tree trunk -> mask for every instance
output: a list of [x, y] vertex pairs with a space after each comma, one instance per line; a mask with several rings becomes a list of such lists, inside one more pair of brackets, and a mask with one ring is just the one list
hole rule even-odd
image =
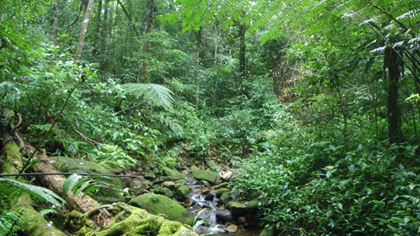
[[195, 103], [197, 111], [199, 109], [200, 83], [199, 85], [200, 80], [199, 75], [200, 77], [200, 66], [202, 62], [203, 57], [202, 48], [203, 41], [202, 40], [202, 30], [200, 27], [199, 31], [194, 31], [196, 42], [197, 49], [196, 56], [196, 67], [195, 71], [196, 75], [195, 79], [196, 93], [196, 99]]
[[75, 56], [75, 61], [78, 62], [80, 61], [82, 52], [84, 46], [88, 28], [89, 22], [91, 17], [91, 13], [93, 8], [94, 0], [89, 0], [89, 2], [86, 11], [84, 20], [82, 26], [82, 28], [78, 45]]
[[[145, 35], [149, 34], [152, 30], [155, 23], [156, 16], [156, 7], [155, 0], [147, 0], [147, 10], [146, 27], [144, 33]], [[149, 83], [151, 79], [151, 75], [149, 70], [149, 66], [147, 62], [146, 63], [146, 59], [143, 55], [143, 59], [140, 65], [138, 77], [138, 82]], [[140, 46], [140, 51], [145, 55], [150, 52], [152, 45], [150, 42], [148, 42]]]
[[[45, 218], [38, 213], [33, 207], [34, 203], [29, 195], [24, 193], [17, 199], [9, 203], [11, 211], [12, 210], [20, 213], [20, 218], [23, 227], [19, 235], [34, 236], [44, 235], [47, 236], [65, 236], [65, 234], [59, 230], [54, 227], [48, 227], [49, 223]], [[2, 173], [14, 174], [18, 174], [20, 169], [23, 165], [21, 159], [22, 161], [22, 156], [19, 145], [15, 142], [13, 136], [6, 131], [3, 126], [2, 140], [3, 144], [2, 153], [0, 163]], [[17, 179], [22, 181], [22, 178]]]
[[95, 38], [94, 42], [93, 55], [96, 56], [100, 50], [101, 31], [101, 20], [102, 4], [102, 0], [99, 0], [98, 5], [97, 13], [96, 18], [96, 27]]
[[246, 26], [242, 23], [240, 23], [239, 28], [239, 41], [240, 39], [239, 46], [239, 75], [240, 79], [243, 79], [246, 74], [246, 41], [245, 37], [246, 31]]
[[388, 95], [387, 106], [388, 128], [388, 135], [390, 144], [399, 143], [403, 140], [401, 128], [401, 117], [400, 110], [398, 102], [398, 85], [401, 74], [400, 69], [401, 61], [397, 52], [394, 48], [387, 47], [385, 51], [385, 65], [388, 70]]

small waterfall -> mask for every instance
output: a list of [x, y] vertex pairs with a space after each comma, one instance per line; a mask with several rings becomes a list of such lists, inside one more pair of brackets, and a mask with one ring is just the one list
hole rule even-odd
[[[204, 195], [200, 193], [198, 194], [192, 194], [191, 199], [194, 203], [193, 208], [199, 211], [204, 208], [208, 209], [202, 213], [199, 217], [199, 219], [203, 220], [207, 223], [203, 225], [197, 225], [195, 226], [197, 233], [204, 234], [204, 233], [209, 234], [222, 235], [226, 232], [224, 226], [220, 224], [217, 224], [217, 220], [216, 216], [217, 212], [217, 208], [216, 208], [218, 200], [215, 194]], [[201, 223], [197, 222], [196, 224]]]

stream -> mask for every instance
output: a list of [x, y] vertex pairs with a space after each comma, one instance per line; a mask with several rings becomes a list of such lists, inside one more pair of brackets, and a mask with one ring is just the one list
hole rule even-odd
[[238, 226], [236, 222], [230, 211], [225, 208], [216, 195], [213, 187], [207, 187], [198, 184], [198, 181], [192, 179], [187, 181], [187, 183], [192, 191], [189, 199], [191, 202], [190, 211], [197, 219], [193, 227], [196, 233], [200, 235], [239, 236], [258, 236], [261, 232], [258, 230], [247, 230], [239, 226], [237, 231], [233, 233], [229, 228], [232, 224], [236, 224], [232, 227]]

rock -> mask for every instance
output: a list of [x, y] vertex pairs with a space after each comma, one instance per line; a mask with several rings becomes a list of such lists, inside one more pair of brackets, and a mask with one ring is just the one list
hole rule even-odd
[[176, 179], [175, 184], [179, 184], [183, 185], [187, 182], [185, 180], [181, 179], [178, 180], [177, 181]]
[[200, 180], [204, 180], [209, 182], [213, 184], [216, 183], [218, 177], [217, 173], [207, 170], [194, 170], [196, 171], [192, 171], [192, 173], [195, 179]]
[[132, 199], [129, 204], [146, 210], [151, 214], [157, 215], [161, 214], [165, 215], [167, 219], [177, 221], [183, 223], [192, 224], [193, 219], [189, 211], [188, 211], [177, 202], [165, 196], [151, 193], [147, 193]]
[[228, 182], [225, 182], [214, 186], [214, 189], [227, 188], [229, 184]]
[[232, 195], [228, 192], [224, 193], [223, 193], [220, 198], [220, 199], [225, 205], [229, 205], [227, 204], [233, 200], [233, 199]]
[[162, 186], [170, 189], [174, 189], [175, 187], [175, 182], [171, 181], [166, 181], [162, 183]]
[[270, 229], [267, 227], [265, 227], [261, 232], [259, 235], [260, 236], [275, 236], [276, 234], [275, 230], [271, 229]]
[[248, 222], [247, 218], [244, 216], [242, 216], [238, 218], [238, 223], [242, 225], [246, 225]]
[[163, 193], [163, 190], [161, 186], [157, 185], [153, 185], [151, 189], [154, 193]]
[[250, 201], [252, 202], [229, 202], [227, 205], [227, 206], [231, 211], [233, 216], [237, 217], [244, 216], [248, 213], [254, 213], [257, 209], [257, 205], [259, 204], [255, 201]]
[[233, 172], [231, 171], [225, 171], [227, 172], [223, 172], [219, 173], [220, 176], [222, 180], [227, 181], [228, 181], [232, 178], [233, 174]]
[[162, 193], [166, 196], [170, 198], [174, 197], [175, 194], [169, 189], [170, 188], [165, 187], [163, 188], [162, 189]]
[[206, 161], [207, 166], [211, 169], [209, 170], [215, 171], [213, 172], [218, 172], [218, 165], [212, 160], [208, 161]]
[[144, 182], [143, 180], [143, 185], [144, 185], [146, 189], [150, 189], [150, 187], [154, 184], [149, 180], [145, 180]]
[[187, 199], [188, 199], [189, 195], [191, 192], [189, 187], [185, 185], [183, 185], [179, 187], [176, 190], [176, 194], [175, 198], [178, 200], [183, 201]]
[[186, 177], [178, 171], [174, 169], [168, 168], [170, 167], [163, 166], [162, 168], [164, 173], [165, 173], [166, 176], [175, 178], [176, 180], [181, 179], [186, 179]]
[[152, 180], [152, 181], [156, 179], [156, 175], [152, 173], [147, 173], [149, 174], [145, 174], [144, 177], [144, 178], [148, 180]]
[[141, 189], [139, 188], [143, 187], [143, 182], [141, 180], [137, 179], [133, 179], [129, 181], [128, 187], [131, 189]]
[[215, 190], [215, 193], [218, 198], [223, 194], [225, 193], [229, 193], [230, 191], [230, 189], [226, 188], [223, 188]]
[[226, 231], [230, 233], [234, 233], [238, 230], [238, 226], [233, 224], [229, 225], [226, 229]]
[[200, 181], [202, 184], [203, 185], [206, 187], [211, 187], [212, 185], [207, 181], [204, 180]]
[[233, 217], [230, 211], [225, 209], [223, 210], [218, 210], [216, 213], [216, 217], [217, 221], [222, 223], [231, 222], [233, 221]]
[[198, 167], [197, 168], [194, 164], [192, 167], [191, 165], [191, 170], [194, 171], [199, 170]]

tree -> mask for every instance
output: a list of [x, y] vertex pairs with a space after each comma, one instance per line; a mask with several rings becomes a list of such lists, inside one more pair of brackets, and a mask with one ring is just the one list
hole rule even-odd
[[74, 57], [76, 62], [79, 62], [81, 58], [83, 47], [84, 47], [87, 34], [88, 27], [91, 16], [92, 10], [93, 10], [94, 0], [89, 0], [88, 5], [86, 9], [85, 15], [81, 30], [80, 37], [76, 52]]

